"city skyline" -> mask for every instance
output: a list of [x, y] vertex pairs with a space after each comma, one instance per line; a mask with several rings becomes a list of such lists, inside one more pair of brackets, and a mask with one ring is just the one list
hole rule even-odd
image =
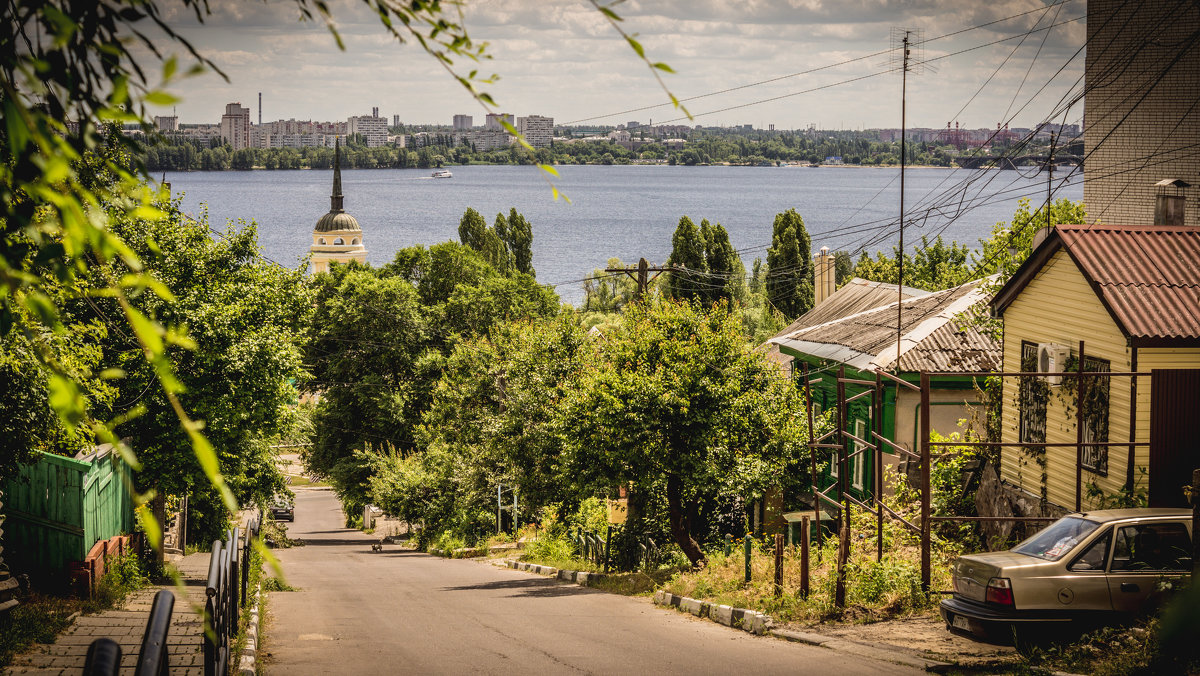
[[[955, 119], [968, 128], [990, 127], [1011, 119], [1012, 126], [1035, 127], [1082, 74], [1083, 1], [1008, 0], [969, 8], [943, 0], [902, 8], [811, 0], [798, 9], [769, 1], [734, 10], [717, 4], [628, 2], [618, 8], [653, 60], [667, 62], [677, 73], [663, 75], [669, 88], [696, 117], [689, 121], [673, 108], [646, 68], [597, 11], [582, 3], [481, 2], [465, 8], [466, 24], [474, 39], [490, 41], [494, 59], [477, 66], [482, 74], [497, 72], [501, 81], [481, 87], [496, 99], [499, 111], [537, 111], [562, 124], [618, 125], [630, 121], [715, 126], [751, 124], [756, 128], [799, 129], [815, 124], [820, 129], [898, 128], [900, 77], [886, 62], [891, 28], [902, 25], [923, 30], [929, 70], [909, 80], [909, 120], [916, 126], [940, 127]], [[202, 123], [218, 118], [223, 102], [240, 101], [257, 111], [257, 94], [263, 92], [263, 119], [339, 119], [376, 108], [409, 124], [449, 124], [456, 113], [482, 118], [485, 112], [431, 58], [412, 45], [397, 45], [367, 10], [348, 0], [329, 3], [347, 50], [340, 53], [323, 24], [297, 21], [295, 5], [215, 2], [203, 27], [184, 11], [169, 13], [168, 21], [225, 71], [231, 83], [211, 73], [183, 80], [172, 89], [184, 99], [175, 108], [183, 124]], [[847, 61], [851, 63], [792, 77], [784, 76]], [[1068, 123], [1078, 123], [1082, 104], [1072, 109]], [[685, 101], [689, 98], [737, 87], [736, 91]]]

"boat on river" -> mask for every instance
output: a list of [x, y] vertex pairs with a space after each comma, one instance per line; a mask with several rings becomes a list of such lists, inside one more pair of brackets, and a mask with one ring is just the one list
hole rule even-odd
[[433, 178], [452, 178], [452, 174], [450, 170], [446, 169], [440, 169], [433, 172], [432, 175]]

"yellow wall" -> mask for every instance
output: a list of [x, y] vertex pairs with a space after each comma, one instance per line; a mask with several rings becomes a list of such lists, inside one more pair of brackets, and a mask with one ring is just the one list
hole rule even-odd
[[[1113, 372], [1129, 372], [1131, 351], [1127, 340], [1064, 249], [1055, 254], [1004, 312], [1004, 371], [1020, 371], [1022, 341], [1057, 343], [1071, 347], [1071, 354], [1077, 358], [1079, 340], [1084, 340], [1086, 356], [1109, 360]], [[1048, 501], [1069, 509], [1074, 508], [1076, 451], [1074, 446], [1046, 448]], [[1047, 411], [1046, 442], [1075, 444], [1076, 440], [1075, 402], [1072, 395], [1060, 396], [1061, 386], [1051, 387]], [[1036, 496], [1041, 492], [1041, 471], [1037, 464], [1019, 448], [1003, 448], [1001, 464], [1002, 478]], [[1109, 441], [1127, 441], [1129, 437], [1130, 378], [1115, 377], [1110, 379]], [[1086, 485], [1093, 481], [1106, 492], [1115, 493], [1125, 485], [1128, 448], [1110, 447], [1108, 453], [1108, 474], [1104, 477], [1084, 469], [1083, 507], [1088, 508]], [[1008, 376], [1003, 381], [1003, 442], [1019, 442], [1018, 378]], [[1144, 389], [1148, 409], [1149, 383], [1139, 383], [1139, 400]], [[1148, 414], [1139, 413], [1138, 428]], [[1139, 372], [1150, 368], [1142, 361]]]

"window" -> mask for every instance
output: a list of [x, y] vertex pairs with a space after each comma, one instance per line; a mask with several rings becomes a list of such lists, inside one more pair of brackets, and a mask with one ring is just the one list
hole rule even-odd
[[1017, 553], [1024, 554], [1051, 561], [1058, 561], [1101, 525], [1096, 522], [1076, 517], [1064, 517], [1026, 540], [1011, 550]]
[[1111, 570], [1140, 571], [1183, 571], [1192, 569], [1191, 540], [1183, 523], [1169, 522], [1130, 525], [1118, 528]]
[[1106, 566], [1112, 532], [1109, 528], [1105, 533], [1098, 538], [1067, 567], [1072, 572], [1082, 571], [1103, 571]]
[[[1034, 376], [1020, 376], [1018, 391], [1020, 439], [1021, 443], [1044, 443], [1046, 439], [1046, 409], [1049, 393], [1049, 387], [1041, 378]], [[1036, 343], [1022, 341], [1020, 371], [1025, 372], [1038, 372], [1038, 347]]]
[[[851, 467], [853, 486], [859, 489], [863, 489], [864, 477], [865, 455], [867, 451], [861, 443], [854, 441], [852, 447], [853, 451], [857, 451], [861, 450], [864, 451], [853, 458]], [[867, 428], [866, 421], [856, 418], [854, 431], [854, 435], [860, 439], [865, 439], [867, 436]]]
[[[1083, 439], [1085, 444], [1089, 442], [1099, 443], [1108, 441], [1109, 405], [1109, 391], [1111, 379], [1108, 375], [1086, 378], [1087, 384], [1083, 399], [1084, 429]], [[1099, 445], [1085, 445], [1082, 450], [1082, 464], [1084, 468], [1101, 475], [1107, 475], [1108, 447]], [[1084, 372], [1111, 373], [1110, 361], [1084, 356]]]
[[839, 455], [837, 449], [833, 449], [831, 452], [831, 457], [830, 472], [831, 476], [835, 478], [839, 477]]
[[351, 243], [353, 245], [358, 245], [359, 243], [359, 242], [358, 238], [354, 238]]
[[344, 241], [341, 237], [337, 238], [333, 241], [333, 245], [338, 245], [336, 246], [344, 245]]
[[319, 244], [322, 245], [326, 245], [326, 239], [324, 238], [319, 238]]

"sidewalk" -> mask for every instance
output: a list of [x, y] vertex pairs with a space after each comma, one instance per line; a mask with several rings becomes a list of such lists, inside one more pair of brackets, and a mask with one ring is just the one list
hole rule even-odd
[[171, 585], [150, 587], [130, 594], [122, 607], [97, 614], [81, 616], [52, 645], [36, 645], [33, 650], [14, 659], [6, 674], [71, 675], [81, 674], [89, 644], [97, 638], [108, 637], [120, 644], [122, 652], [121, 670], [131, 670], [135, 665], [154, 596], [161, 589], [171, 589], [176, 597], [168, 640], [170, 671], [172, 675], [203, 676], [203, 626], [201, 616], [194, 611], [192, 603], [203, 610], [209, 553], [202, 552], [185, 556], [176, 564], [187, 588], [183, 596]]

